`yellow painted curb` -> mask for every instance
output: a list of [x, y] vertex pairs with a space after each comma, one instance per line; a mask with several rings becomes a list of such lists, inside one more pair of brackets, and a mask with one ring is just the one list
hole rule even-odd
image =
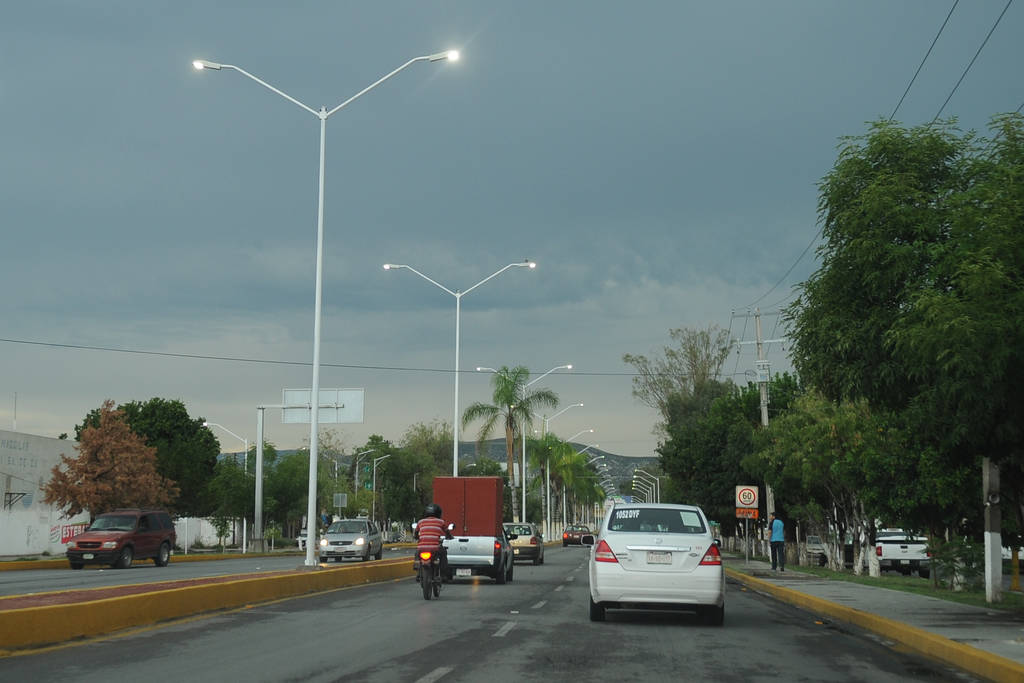
[[413, 576], [411, 557], [354, 566], [314, 569], [289, 575], [260, 578], [250, 578], [212, 584], [202, 584], [174, 590], [157, 591], [71, 604], [9, 610], [4, 612], [0, 621], [0, 646], [6, 651], [42, 646], [198, 614], [278, 599], [363, 584]]
[[921, 654], [994, 681], [1011, 683], [1018, 683], [1024, 679], [1024, 665], [992, 653], [977, 649], [904, 623], [841, 605], [791, 589], [727, 568], [726, 572], [729, 577], [781, 600], [819, 614], [826, 615], [868, 630], [899, 643]]

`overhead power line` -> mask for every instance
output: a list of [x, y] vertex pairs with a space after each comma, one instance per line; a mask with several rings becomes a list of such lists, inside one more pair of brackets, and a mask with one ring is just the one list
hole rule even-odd
[[955, 0], [944, 21], [909, 83], [895, 108], [889, 118], [889, 121], [892, 121], [928, 58], [937, 41], [947, 24], [953, 12], [958, 4], [959, 0]]
[[935, 123], [959, 86], [964, 79], [985, 46], [994, 31], [1001, 21], [1006, 12], [1014, 0], [1009, 0], [998, 17], [979, 48], [940, 108], [933, 119], [931, 123]]
[[796, 267], [819, 238], [823, 231], [824, 225], [821, 226], [813, 238], [801, 253], [796, 260], [774, 285], [756, 300], [740, 308], [750, 309], [764, 299], [776, 289], [779, 285], [783, 283]]
[[[0, 338], [0, 343], [8, 343], [35, 346], [139, 355], [168, 357], [172, 358], [272, 365], [311, 366], [311, 361], [295, 361], [275, 359], [265, 359], [199, 354], [193, 354], [73, 344], [69, 344], [18, 339]], [[338, 368], [406, 372], [443, 373], [454, 373], [453, 369], [436, 368], [328, 363], [322, 362], [320, 366]], [[640, 373], [630, 372], [588, 372], [575, 370], [570, 374], [562, 375], [563, 377], [582, 376], [612, 376], [633, 377], [640, 376]], [[475, 370], [461, 370], [458, 372], [475, 374]]]

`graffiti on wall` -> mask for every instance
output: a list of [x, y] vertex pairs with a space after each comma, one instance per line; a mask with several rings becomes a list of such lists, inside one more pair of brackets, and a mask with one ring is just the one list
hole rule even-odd
[[74, 524], [54, 525], [50, 527], [50, 542], [55, 543], [59, 542], [64, 545], [73, 537], [83, 532], [88, 525], [85, 523], [76, 523]]

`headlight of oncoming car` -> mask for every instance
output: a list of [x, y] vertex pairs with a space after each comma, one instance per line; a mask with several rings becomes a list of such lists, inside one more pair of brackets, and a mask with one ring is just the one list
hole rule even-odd
[[66, 548], [71, 549], [75, 547], [76, 545], [76, 541], [72, 540], [68, 542], [67, 541]]
[[116, 548], [118, 545], [117, 541], [107, 541], [103, 542], [101, 547], [105, 549], [109, 549]]
[[328, 542], [326, 538], [321, 538], [319, 542], [319, 545], [324, 547], [328, 545]]
[[359, 545], [360, 546], [365, 544], [365, 538], [361, 537], [360, 537], [355, 540], [355, 545]]

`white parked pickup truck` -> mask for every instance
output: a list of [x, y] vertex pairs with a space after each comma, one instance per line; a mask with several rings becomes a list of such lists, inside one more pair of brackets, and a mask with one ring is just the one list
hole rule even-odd
[[928, 578], [930, 574], [930, 557], [926, 549], [928, 542], [927, 537], [913, 536], [901, 529], [882, 529], [877, 532], [875, 547], [880, 569], [898, 571], [906, 575], [916, 571], [921, 578]]

